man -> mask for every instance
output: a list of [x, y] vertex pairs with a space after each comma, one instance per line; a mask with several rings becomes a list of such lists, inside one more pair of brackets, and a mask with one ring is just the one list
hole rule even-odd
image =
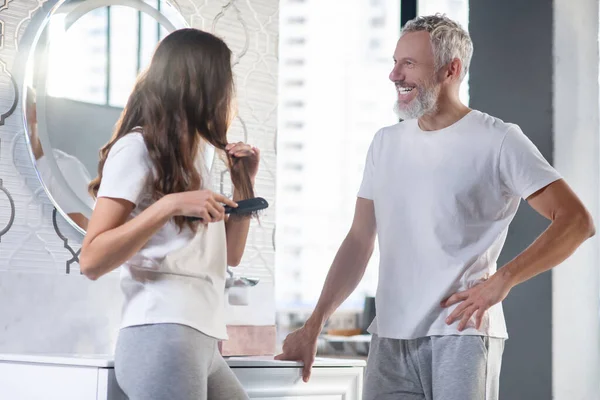
[[[303, 380], [308, 381], [316, 352], [317, 338], [327, 319], [355, 288], [362, 277], [378, 235], [380, 250], [380, 275], [376, 301], [377, 315], [370, 328], [372, 339], [365, 378], [364, 400], [484, 400], [497, 399], [502, 353], [507, 335], [501, 302], [513, 287], [559, 264], [573, 253], [582, 242], [594, 235], [594, 224], [587, 210], [565, 182], [518, 127], [467, 107], [459, 101], [459, 87], [468, 69], [473, 49], [470, 37], [458, 24], [443, 15], [416, 18], [407, 23], [397, 44], [390, 80], [395, 84], [398, 94], [396, 109], [403, 122], [380, 130], [375, 137], [368, 152], [363, 181], [359, 191], [353, 224], [332, 265], [316, 308], [304, 326], [286, 337], [280, 359], [304, 361]], [[526, 199], [535, 210], [552, 221], [549, 227], [531, 246], [496, 272], [496, 262], [521, 199]]]

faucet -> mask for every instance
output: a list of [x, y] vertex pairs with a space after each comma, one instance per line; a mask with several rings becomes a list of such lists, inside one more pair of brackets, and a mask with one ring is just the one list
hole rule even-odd
[[254, 279], [242, 277], [234, 277], [233, 273], [228, 266], [227, 271], [229, 276], [226, 280], [225, 285], [225, 292], [228, 299], [228, 304], [236, 306], [247, 306], [249, 301], [248, 296], [248, 288], [257, 285], [260, 279]]
[[240, 288], [253, 287], [259, 283], [259, 279], [255, 279], [242, 277], [234, 277], [234, 274], [228, 266], [227, 271], [229, 276], [226, 280], [225, 284], [225, 288], [228, 289], [234, 287]]

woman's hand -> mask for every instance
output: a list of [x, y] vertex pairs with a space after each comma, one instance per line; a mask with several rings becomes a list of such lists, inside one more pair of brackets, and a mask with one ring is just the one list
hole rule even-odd
[[259, 149], [248, 144], [241, 142], [236, 143], [231, 143], [226, 146], [226, 151], [232, 156], [236, 158], [248, 158], [248, 171], [250, 178], [254, 181], [258, 171], [260, 160], [260, 151]]
[[183, 216], [201, 218], [205, 224], [212, 222], [217, 222], [223, 220], [225, 215], [223, 204], [236, 208], [238, 204], [224, 196], [215, 193], [209, 190], [196, 190], [192, 191], [171, 194], [166, 196], [173, 210], [173, 216]]

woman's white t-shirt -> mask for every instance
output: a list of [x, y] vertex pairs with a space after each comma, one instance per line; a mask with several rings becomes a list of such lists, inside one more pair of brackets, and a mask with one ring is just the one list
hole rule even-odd
[[[223, 222], [211, 224], [207, 227], [200, 225], [196, 234], [186, 226], [180, 231], [177, 225], [171, 220], [152, 236], [142, 249], [121, 267], [121, 287], [125, 296], [121, 327], [160, 323], [177, 323], [189, 326], [219, 339], [227, 339], [223, 315], [224, 282], [226, 271], [226, 242]], [[118, 140], [110, 150], [103, 168], [103, 175], [97, 197], [115, 198], [127, 200], [136, 205], [129, 218], [134, 218], [153, 204], [150, 190], [152, 181], [153, 167], [142, 134], [138, 132], [131, 132]], [[202, 177], [203, 187], [209, 187], [209, 170], [203, 161], [205, 157], [199, 156], [196, 163]], [[187, 265], [183, 268], [174, 268], [166, 263], [167, 255], [182, 254], [175, 263]], [[193, 244], [193, 240], [200, 242], [191, 254], [186, 248]], [[210, 243], [210, 247], [203, 246], [201, 242]], [[218, 264], [207, 266], [202, 263]]]

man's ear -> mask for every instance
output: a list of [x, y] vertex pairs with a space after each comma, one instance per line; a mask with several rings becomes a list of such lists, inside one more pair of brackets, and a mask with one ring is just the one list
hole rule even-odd
[[455, 58], [448, 64], [447, 69], [447, 77], [452, 79], [453, 80], [459, 81], [462, 71], [462, 63], [459, 58]]

